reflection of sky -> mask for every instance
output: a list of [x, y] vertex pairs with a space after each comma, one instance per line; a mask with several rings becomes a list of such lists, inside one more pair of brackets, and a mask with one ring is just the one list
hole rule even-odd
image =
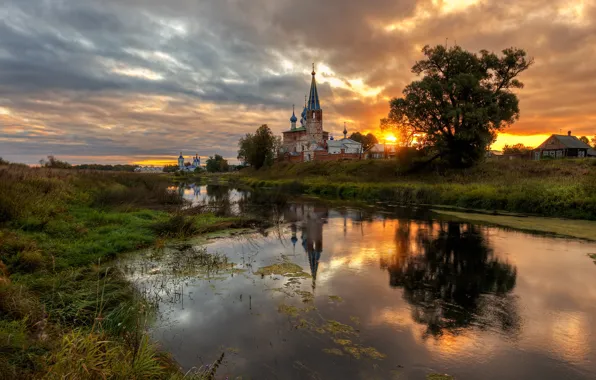
[[[351, 315], [361, 319], [359, 344], [374, 347], [389, 356], [374, 369], [371, 362], [325, 355], [321, 349], [335, 347], [329, 339], [294, 329], [286, 316], [276, 313], [277, 305], [287, 301], [283, 295], [265, 289], [283, 286], [282, 280], [243, 274], [223, 281], [189, 281], [185, 286], [184, 311], [179, 303], [161, 305], [175, 322], [157, 328], [154, 335], [186, 369], [214, 360], [225, 345], [239, 350], [222, 370], [223, 375], [240, 375], [266, 379], [271, 378], [295, 379], [305, 378], [315, 372], [322, 378], [389, 378], [390, 371], [398, 371], [403, 379], [418, 379], [431, 372], [445, 372], [462, 379], [590, 379], [596, 378], [596, 334], [593, 326], [596, 319], [596, 267], [585, 254], [596, 251], [596, 245], [577, 241], [535, 236], [493, 228], [480, 227], [481, 235], [488, 250], [489, 266], [503, 263], [514, 269], [516, 276], [513, 290], [504, 294], [482, 293], [477, 300], [478, 308], [471, 316], [463, 312], [467, 322], [454, 328], [443, 328], [439, 335], [428, 335], [426, 325], [413, 317], [422, 309], [437, 310], [443, 318], [457, 306], [432, 297], [416, 306], [406, 299], [403, 286], [391, 287], [387, 268], [418, 269], [425, 265], [425, 249], [439, 241], [441, 224], [373, 216], [371, 220], [362, 221], [358, 213], [347, 213], [345, 219], [339, 212], [309, 208], [286, 214], [286, 219], [296, 221], [298, 242], [292, 246], [290, 226], [283, 230], [281, 242], [274, 236], [237, 240], [221, 240], [209, 245], [209, 251], [223, 253], [248, 271], [275, 262], [284, 254], [310, 272], [309, 258], [301, 243], [320, 235], [322, 250], [315, 283], [309, 279], [304, 281], [303, 290], [314, 289], [318, 311], [323, 317], [349, 324]], [[512, 327], [502, 327], [503, 313], [510, 313]], [[329, 302], [328, 295], [340, 295], [345, 301], [339, 304]], [[440, 278], [438, 272], [429, 270], [430, 282]], [[296, 362], [305, 363], [309, 369], [296, 369]], [[434, 238], [426, 241], [419, 236]]]
[[[217, 205], [221, 199], [216, 196], [213, 191], [210, 191], [209, 186], [191, 184], [178, 189], [178, 191], [182, 191], [183, 200], [184, 199], [190, 202], [192, 207], [203, 205]], [[242, 199], [243, 193], [235, 189], [229, 190], [229, 193], [226, 188], [226, 193], [225, 200], [230, 202], [230, 212], [237, 215], [240, 211], [237, 203]]]

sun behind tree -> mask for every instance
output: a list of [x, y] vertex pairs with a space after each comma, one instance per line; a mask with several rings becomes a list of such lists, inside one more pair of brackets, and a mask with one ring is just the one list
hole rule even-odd
[[390, 111], [388, 118], [381, 120], [381, 127], [385, 130], [390, 129], [396, 132], [405, 143], [413, 141], [414, 136], [423, 136], [424, 144], [432, 153], [431, 159], [442, 158], [455, 167], [464, 167], [472, 165], [484, 157], [486, 150], [495, 139], [498, 132], [503, 130], [519, 119], [520, 112], [518, 99], [512, 89], [521, 89], [523, 85], [516, 77], [531, 66], [533, 59], [527, 59], [525, 50], [512, 48], [504, 49], [501, 57], [482, 49], [479, 54], [470, 53], [459, 46], [448, 48], [440, 45], [435, 47], [425, 46], [422, 51], [427, 58], [413, 65], [412, 72], [424, 77], [406, 86], [401, 97], [390, 100]]

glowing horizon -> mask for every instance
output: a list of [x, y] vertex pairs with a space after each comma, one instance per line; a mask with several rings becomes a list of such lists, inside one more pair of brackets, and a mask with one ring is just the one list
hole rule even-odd
[[[379, 119], [387, 117], [390, 99], [400, 97], [405, 86], [418, 78], [410, 69], [422, 56], [423, 45], [458, 45], [474, 53], [484, 49], [497, 53], [510, 46], [522, 48], [537, 62], [519, 77], [525, 86], [517, 91], [521, 118], [495, 141], [494, 150], [515, 142], [537, 147], [548, 135], [572, 130], [575, 136], [596, 136], [596, 98], [592, 95], [596, 73], [590, 64], [596, 57], [591, 41], [596, 23], [596, 3], [582, 0], [546, 0], [538, 10], [531, 1], [505, 5], [496, 0], [375, 1], [333, 0], [323, 8], [318, 0], [305, 0], [301, 3], [256, 0], [247, 7], [222, 1], [199, 7], [191, 0], [178, 0], [165, 12], [159, 3], [122, 0], [100, 9], [90, 0], [71, 2], [6, 0], [0, 7], [4, 35], [0, 42], [0, 155], [8, 161], [34, 164], [49, 154], [70, 162], [174, 164], [180, 151], [210, 156], [218, 153], [234, 162], [239, 138], [267, 123], [276, 135], [289, 128], [293, 104], [299, 117], [311, 79], [312, 64], [314, 60], [320, 99], [325, 113], [325, 129], [340, 137], [346, 120], [350, 132], [378, 131]], [[297, 21], [309, 18], [309, 27]], [[44, 12], [34, 12], [36, 2]], [[36, 46], [32, 51], [21, 46]], [[109, 18], [110, 23], [95, 22]], [[85, 23], [76, 15], [85, 15]]]

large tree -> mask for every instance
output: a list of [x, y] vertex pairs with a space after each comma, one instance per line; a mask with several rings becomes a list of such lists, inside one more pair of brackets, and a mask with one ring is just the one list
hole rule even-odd
[[226, 172], [229, 170], [229, 166], [227, 160], [226, 160], [220, 155], [216, 154], [215, 156], [210, 156], [206, 161], [206, 170], [211, 173], [218, 172]]
[[274, 136], [269, 127], [265, 124], [258, 128], [254, 134], [248, 134], [239, 140], [238, 159], [244, 163], [258, 169], [264, 166], [268, 166], [272, 164], [281, 145], [279, 137]]
[[518, 98], [512, 90], [522, 88], [523, 84], [516, 77], [533, 63], [533, 59], [526, 59], [526, 51], [513, 48], [503, 50], [502, 57], [484, 50], [476, 54], [466, 51], [459, 46], [447, 48], [441, 45], [434, 47], [425, 46], [422, 51], [426, 58], [413, 65], [412, 72], [423, 77], [405, 87], [402, 98], [395, 98], [390, 101], [390, 112], [387, 119], [382, 120], [382, 126], [395, 128], [405, 142], [421, 139], [434, 150], [433, 159], [441, 157], [454, 166], [470, 166], [483, 157], [487, 148], [495, 139], [497, 133], [518, 120], [520, 112]]
[[591, 140], [592, 147], [595, 149], [596, 149], [596, 134]]
[[366, 152], [376, 144], [378, 144], [378, 139], [371, 133], [366, 134], [366, 135], [360, 133], [360, 132], [356, 132], [351, 134], [350, 139], [361, 143], [363, 148], [363, 151]]
[[584, 136], [582, 136], [578, 139], [588, 145], [590, 144], [590, 139], [589, 141], [588, 137]]

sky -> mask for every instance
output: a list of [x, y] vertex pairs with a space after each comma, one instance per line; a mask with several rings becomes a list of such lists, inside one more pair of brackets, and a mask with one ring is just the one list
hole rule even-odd
[[595, 136], [596, 130], [596, 0], [259, 0], [2, 0], [0, 7], [0, 158], [32, 164], [50, 154], [73, 163], [125, 163], [158, 164], [175, 161], [179, 153], [206, 157], [217, 153], [234, 160], [239, 138], [266, 123], [276, 133], [288, 129], [293, 103], [300, 110], [311, 79], [312, 61], [315, 65], [326, 130], [340, 136], [345, 121], [349, 131], [378, 131], [379, 119], [388, 115], [390, 99], [401, 95], [404, 86], [417, 78], [409, 69], [421, 58], [423, 45], [456, 44], [470, 51], [488, 50], [498, 52], [511, 46], [525, 49], [536, 63], [519, 78], [526, 84], [519, 92], [521, 119], [500, 136], [492, 148], [519, 142], [536, 146], [553, 133]]

